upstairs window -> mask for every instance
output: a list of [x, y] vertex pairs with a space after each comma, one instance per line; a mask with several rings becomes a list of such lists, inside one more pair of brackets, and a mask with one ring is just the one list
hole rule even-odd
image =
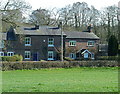
[[25, 37], [25, 46], [31, 46], [31, 38], [29, 37]]
[[29, 51], [25, 51], [25, 59], [30, 59], [31, 56], [31, 52]]
[[4, 52], [0, 52], [0, 56], [4, 56]]
[[76, 41], [69, 41], [69, 46], [76, 46]]
[[48, 47], [53, 47], [54, 45], [54, 38], [48, 38]]
[[87, 46], [94, 46], [95, 42], [93, 41], [88, 41], [87, 44]]
[[14, 54], [14, 52], [7, 52], [7, 56], [13, 56]]

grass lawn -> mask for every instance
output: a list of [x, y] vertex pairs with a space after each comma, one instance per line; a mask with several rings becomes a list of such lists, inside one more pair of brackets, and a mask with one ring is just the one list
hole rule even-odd
[[3, 82], [2, 80], [3, 88], [2, 87], [3, 92], [118, 92], [118, 68], [117, 67], [113, 68], [70, 68], [66, 69], [62, 68], [58, 69], [50, 69], [32, 70], [22, 70], [8, 71], [4, 71], [2, 72], [3, 78], [2, 76]]

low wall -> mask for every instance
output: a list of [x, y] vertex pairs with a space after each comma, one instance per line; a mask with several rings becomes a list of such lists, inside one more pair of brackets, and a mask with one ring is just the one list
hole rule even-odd
[[66, 61], [62, 62], [58, 61], [46, 61], [40, 62], [42, 61], [36, 62], [29, 61], [15, 62], [1, 62], [0, 65], [1, 70], [5, 71], [6, 70], [15, 70], [30, 69], [34, 69], [49, 68], [64, 68], [79, 67], [116, 67], [120, 65], [117, 61], [106, 61], [100, 60], [98, 61], [68, 61], [70, 62]]

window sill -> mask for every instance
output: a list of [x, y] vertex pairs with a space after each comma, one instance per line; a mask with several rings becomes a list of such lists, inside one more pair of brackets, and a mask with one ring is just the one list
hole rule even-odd
[[31, 44], [25, 44], [25, 46], [31, 46]]
[[77, 45], [68, 45], [71, 47], [75, 47]]
[[54, 47], [54, 45], [48, 45], [48, 47]]
[[55, 60], [52, 58], [48, 58], [48, 60]]
[[89, 47], [94, 47], [94, 45], [88, 45], [90, 46], [86, 46]]
[[26, 60], [30, 60], [30, 58], [25, 58]]

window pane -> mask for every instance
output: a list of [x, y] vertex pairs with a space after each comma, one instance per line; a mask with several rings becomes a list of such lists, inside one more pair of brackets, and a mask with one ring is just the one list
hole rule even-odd
[[88, 41], [88, 46], [94, 46], [94, 41]]
[[48, 58], [54, 59], [53, 58], [53, 51], [48, 51]]
[[69, 46], [76, 46], [76, 41], [69, 41]]
[[30, 55], [31, 57], [30, 52], [30, 51], [25, 51], [25, 59], [30, 59]]
[[14, 52], [7, 52], [7, 56], [13, 56], [14, 54]]
[[74, 53], [70, 53], [70, 58], [75, 59], [76, 58], [76, 54]]
[[30, 45], [31, 43], [31, 38], [30, 37], [26, 37], [25, 39], [25, 43], [26, 45]]
[[0, 52], [0, 56], [4, 56], [4, 52]]
[[48, 47], [50, 45], [54, 45], [54, 39], [53, 38], [49, 38], [48, 41]]

